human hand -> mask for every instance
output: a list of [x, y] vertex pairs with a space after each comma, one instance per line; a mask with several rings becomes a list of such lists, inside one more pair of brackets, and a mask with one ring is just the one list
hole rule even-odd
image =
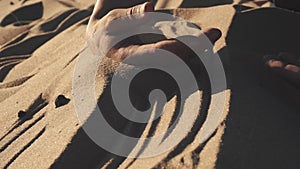
[[[122, 33], [125, 31], [130, 31], [132, 25], [125, 23], [119, 27], [115, 26], [112, 21], [119, 19], [123, 17], [128, 17], [128, 18], [132, 15], [139, 15], [139, 18], [134, 18], [135, 21], [131, 22], [136, 26], [140, 26], [146, 22], [148, 18], [144, 14], [155, 11], [152, 4], [148, 2], [142, 4], [138, 5], [125, 9], [116, 9], [112, 10], [106, 15], [102, 18], [90, 24], [91, 26], [88, 32], [90, 39], [98, 30], [105, 30], [106, 32], [100, 36], [105, 36], [108, 41], [104, 43], [109, 43], [110, 39], [114, 39], [114, 36], [118, 36], [118, 33]], [[121, 44], [119, 44], [109, 51], [109, 55], [116, 61], [122, 61], [129, 56], [138, 51], [144, 50], [151, 51], [149, 50], [161, 49], [169, 51], [179, 56], [181, 59], [186, 60], [191, 59], [192, 51], [188, 50], [186, 45], [176, 39], [163, 39], [154, 43], [144, 44], [143, 45], [139, 38], [132, 38]], [[207, 37], [213, 45], [221, 36], [221, 31], [215, 28], [209, 28], [202, 31], [200, 31], [194, 36], [184, 36], [177, 38], [188, 39], [189, 45], [196, 46], [199, 48], [203, 48], [203, 50], [207, 48], [209, 44], [200, 44], [199, 41], [197, 43], [197, 38], [202, 38]], [[99, 37], [99, 34], [97, 37], [93, 37], [93, 39], [103, 39], [103, 37]], [[95, 48], [95, 45], [99, 48], [98, 44], [93, 43]]]
[[[220, 30], [213, 28], [206, 29], [202, 31], [198, 30], [198, 28], [196, 34], [180, 36], [178, 38], [170, 39], [159, 37], [155, 41], [146, 43], [141, 40], [142, 35], [133, 36], [124, 40], [116, 44], [115, 43], [120, 36], [136, 29], [136, 27], [142, 26], [147, 23], [151, 16], [146, 15], [153, 12], [155, 7], [150, 3], [148, 2], [143, 4], [124, 9], [114, 9], [102, 18], [91, 24], [89, 46], [93, 49], [94, 53], [102, 57], [108, 57], [115, 61], [132, 65], [154, 67], [167, 68], [168, 66], [181, 71], [180, 67], [176, 67], [178, 62], [174, 63], [176, 59], [170, 59], [169, 54], [173, 54], [186, 63], [195, 58], [195, 52], [189, 48], [196, 48], [203, 52], [207, 49], [210, 49], [215, 42], [220, 38], [221, 34]], [[154, 88], [160, 88], [168, 89], [173, 88], [167, 83], [163, 83], [154, 87], [150, 85], [154, 82], [164, 81], [160, 79], [165, 77], [159, 77], [159, 73], [153, 74], [149, 73], [147, 78], [143, 77], [137, 85], [138, 86], [143, 86], [143, 92], [147, 92]], [[170, 53], [162, 53], [162, 51], [167, 51]], [[186, 76], [183, 72], [182, 77]], [[155, 36], [150, 38], [151, 39], [155, 38]]]

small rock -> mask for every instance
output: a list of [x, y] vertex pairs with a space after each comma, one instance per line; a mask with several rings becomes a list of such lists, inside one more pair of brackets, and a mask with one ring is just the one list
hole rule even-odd
[[14, 1], [13, 3], [11, 0], [10, 5], [14, 5]]
[[69, 103], [70, 101], [71, 100], [67, 98], [63, 95], [60, 95], [56, 98], [55, 103], [56, 108], [63, 106]]
[[18, 112], [18, 116], [19, 118], [23, 118], [26, 114], [26, 112], [21, 110], [21, 111]]

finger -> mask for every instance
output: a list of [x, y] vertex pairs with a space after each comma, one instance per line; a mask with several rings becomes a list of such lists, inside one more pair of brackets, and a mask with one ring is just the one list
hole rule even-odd
[[141, 4], [128, 8], [124, 9], [115, 9], [109, 12], [105, 17], [109, 20], [108, 22], [112, 22], [110, 21], [114, 20], [124, 17], [141, 16], [141, 17], [145, 15], [144, 14], [148, 12], [152, 12], [154, 11], [154, 7], [152, 3], [148, 2]]
[[291, 72], [292, 72], [300, 74], [300, 67], [295, 65], [289, 64], [285, 66], [285, 69]]
[[[195, 53], [190, 49], [188, 45], [185, 44], [178, 40], [174, 39], [172, 40], [164, 40], [156, 43], [152, 45], [154, 49], [160, 49], [168, 51], [173, 53], [182, 59], [182, 60], [187, 61], [195, 56]], [[146, 47], [147, 46], [143, 47], [146, 48]]]
[[279, 54], [280, 59], [286, 63], [295, 65], [300, 66], [300, 57], [298, 57], [289, 53], [285, 53], [283, 52]]
[[300, 67], [299, 67], [295, 65], [293, 65], [289, 64], [285, 66], [283, 70], [280, 74], [281, 76], [296, 87], [300, 89]]
[[285, 63], [281, 61], [272, 59], [266, 62], [267, 66], [268, 66], [271, 68], [277, 69], [275, 68], [279, 69], [277, 68], [283, 69], [285, 65]]
[[146, 12], [153, 12], [154, 10], [154, 6], [151, 2], [147, 2], [142, 4], [126, 9], [126, 14], [123, 14], [124, 17], [125, 15], [128, 16], [138, 14], [144, 14]]
[[[149, 20], [150, 19], [149, 15], [145, 15], [145, 13], [149, 12], [154, 11], [154, 7], [152, 3], [148, 2], [147, 3], [141, 4], [130, 8], [124, 9], [117, 9], [113, 10], [100, 20], [88, 31], [87, 32], [88, 37], [93, 39], [93, 42], [91, 43], [90, 44], [96, 47], [100, 44], [99, 40], [104, 38], [103, 34], [104, 35], [110, 34], [111, 35], [118, 35], [124, 33], [124, 31], [137, 27], [143, 24]], [[104, 43], [103, 47], [108, 42], [104, 42]]]
[[108, 29], [110, 33], [117, 33], [121, 32], [125, 30], [129, 30], [135, 27], [142, 25], [150, 19], [150, 14], [147, 15], [148, 12], [152, 12], [154, 11], [154, 7], [152, 3], [148, 2], [130, 8], [124, 9], [117, 9], [113, 10], [106, 15], [102, 20], [100, 24], [102, 25], [100, 26], [107, 26], [107, 31]]
[[272, 59], [266, 63], [267, 66], [273, 70], [276, 74], [289, 82], [295, 86], [299, 88], [300, 88], [300, 67], [291, 64], [287, 64], [281, 61]]
[[191, 59], [196, 56], [196, 53], [203, 52], [208, 49], [210, 49], [214, 46], [212, 44], [216, 42], [221, 36], [222, 35], [220, 30], [215, 28], [210, 28], [199, 32], [197, 35], [193, 36], [183, 36], [179, 37], [176, 39], [169, 40], [165, 40], [158, 42], [154, 44], [155, 48], [169, 51], [175, 54], [185, 61], [187, 61]]
[[139, 0], [121, 1], [117, 1], [97, 0], [97, 1], [93, 10], [90, 21], [93, 21], [101, 19], [104, 16], [110, 11], [114, 9], [123, 8], [129, 8], [129, 7], [137, 5], [145, 2], [147, 0]]
[[[197, 56], [195, 53], [194, 49], [200, 50], [200, 52], [204, 52], [206, 49], [210, 49], [214, 46], [211, 44], [218, 40], [221, 36], [221, 31], [217, 29], [213, 28], [212, 28], [201, 31], [200, 31], [198, 35], [192, 36], [183, 36], [176, 39], [162, 40], [158, 42], [149, 44], [141, 45], [128, 45], [123, 47], [119, 47], [117, 51], [119, 52], [112, 52], [115, 54], [111, 54], [112, 58], [117, 61], [122, 61], [128, 57], [132, 56], [136, 51], [142, 51], [148, 53], [155, 53], [156, 50], [159, 49], [163, 50], [168, 51], [176, 55], [185, 61], [188, 61]], [[164, 58], [160, 58], [162, 62], [164, 62]]]

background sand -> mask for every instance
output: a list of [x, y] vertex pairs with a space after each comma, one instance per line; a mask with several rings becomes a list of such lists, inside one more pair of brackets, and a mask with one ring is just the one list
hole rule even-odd
[[[209, 98], [203, 89], [199, 91], [204, 96], [198, 120], [194, 122], [194, 127], [184, 140], [173, 149], [166, 153], [156, 157], [145, 159], [128, 159], [110, 154], [93, 143], [84, 132], [79, 123], [74, 110], [72, 95], [72, 77], [76, 59], [85, 43], [85, 28], [95, 0], [53, 0], [7, 1], [1, 0], [0, 5], [0, 121], [0, 168], [93, 168], [97, 167], [110, 168], [118, 167], [123, 168], [262, 168], [300, 168], [298, 157], [300, 137], [299, 98], [299, 91], [277, 78], [269, 78], [273, 75], [269, 72], [263, 73], [261, 62], [261, 56], [266, 53], [284, 50], [296, 51], [300, 32], [291, 30], [300, 30], [299, 23], [300, 15], [294, 13], [277, 9], [261, 8], [272, 6], [268, 1], [236, 1], [226, 0], [222, 1], [200, 0], [170, 1], [158, 0], [156, 10], [165, 10], [199, 25], [201, 28], [216, 27], [222, 30], [224, 36], [215, 44], [215, 50], [219, 52], [225, 67], [229, 86], [226, 91], [228, 96], [227, 107], [224, 111], [224, 118], [215, 132], [203, 145], [196, 142], [209, 109]], [[125, 121], [115, 121], [117, 127], [126, 127], [129, 134], [146, 136], [166, 129], [171, 123], [174, 113], [175, 99], [171, 99], [167, 105], [160, 122], [143, 126], [136, 126]], [[105, 83], [105, 79], [99, 79], [99, 91], [103, 101], [99, 104], [106, 105], [106, 92], [101, 93]], [[110, 107], [106, 106], [108, 115], [114, 120], [114, 112]], [[57, 100], [58, 95], [63, 95], [71, 100], [63, 99]], [[286, 38], [276, 35], [286, 31]], [[281, 94], [277, 91], [287, 91], [292, 94]], [[56, 108], [55, 102], [59, 102], [62, 106]], [[136, 127], [140, 127], [143, 131], [136, 131]], [[276, 88], [277, 84], [285, 87]], [[26, 111], [25, 115], [19, 111]]]

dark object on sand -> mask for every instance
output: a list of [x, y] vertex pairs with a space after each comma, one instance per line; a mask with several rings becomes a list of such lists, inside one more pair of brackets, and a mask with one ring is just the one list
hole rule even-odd
[[23, 118], [26, 114], [26, 112], [21, 110], [21, 111], [18, 112], [18, 116], [19, 118]]
[[63, 106], [69, 103], [70, 101], [71, 100], [67, 98], [63, 95], [60, 95], [56, 98], [55, 103], [56, 108]]

